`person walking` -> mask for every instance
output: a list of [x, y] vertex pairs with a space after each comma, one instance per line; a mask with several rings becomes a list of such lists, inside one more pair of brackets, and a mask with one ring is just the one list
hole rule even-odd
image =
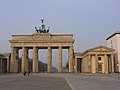
[[26, 69], [23, 74], [25, 77], [26, 75]]
[[24, 77], [25, 80], [26, 78], [26, 72], [27, 74], [26, 69], [23, 73]]
[[28, 70], [28, 75], [29, 77], [31, 73], [29, 69]]

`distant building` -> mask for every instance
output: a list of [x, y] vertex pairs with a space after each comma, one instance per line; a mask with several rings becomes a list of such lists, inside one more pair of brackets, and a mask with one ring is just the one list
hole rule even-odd
[[115, 65], [115, 72], [119, 72], [118, 71], [120, 72], [120, 32], [115, 32], [115, 33], [111, 35], [106, 39], [107, 41], [108, 47], [115, 49], [114, 53]]
[[0, 54], [0, 73], [9, 73], [10, 71], [10, 53], [6, 53], [4, 54]]
[[[90, 73], [105, 73], [114, 72], [114, 64], [113, 53], [114, 49], [106, 47], [107, 46], [100, 46], [93, 48], [89, 49], [82, 53], [75, 53], [75, 65], [74, 63], [75, 67], [75, 72]], [[78, 66], [79, 64], [79, 68]]]

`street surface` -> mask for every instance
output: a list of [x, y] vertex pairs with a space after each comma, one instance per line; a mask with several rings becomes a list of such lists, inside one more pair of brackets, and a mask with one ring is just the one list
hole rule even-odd
[[120, 90], [120, 76], [119, 78], [117, 74], [110, 74], [112, 75], [104, 74], [75, 74], [61, 73], [63, 74], [55, 73], [48, 74], [46, 73], [41, 73], [37, 74], [33, 74], [29, 77], [27, 76], [25, 77], [21, 74], [14, 74], [0, 75], [0, 90]]

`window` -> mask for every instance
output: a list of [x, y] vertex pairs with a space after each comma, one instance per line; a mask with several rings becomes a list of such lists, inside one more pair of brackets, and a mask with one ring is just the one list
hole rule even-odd
[[98, 57], [98, 60], [101, 60], [101, 57]]

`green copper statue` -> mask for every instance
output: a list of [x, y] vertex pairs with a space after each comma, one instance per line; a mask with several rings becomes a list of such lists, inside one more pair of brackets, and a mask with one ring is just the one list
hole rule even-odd
[[41, 19], [42, 24], [43, 25], [39, 26], [39, 30], [36, 26], [35, 29], [37, 33], [49, 33], [49, 31], [50, 27], [47, 28], [49, 29], [46, 29], [44, 23], [44, 19]]

